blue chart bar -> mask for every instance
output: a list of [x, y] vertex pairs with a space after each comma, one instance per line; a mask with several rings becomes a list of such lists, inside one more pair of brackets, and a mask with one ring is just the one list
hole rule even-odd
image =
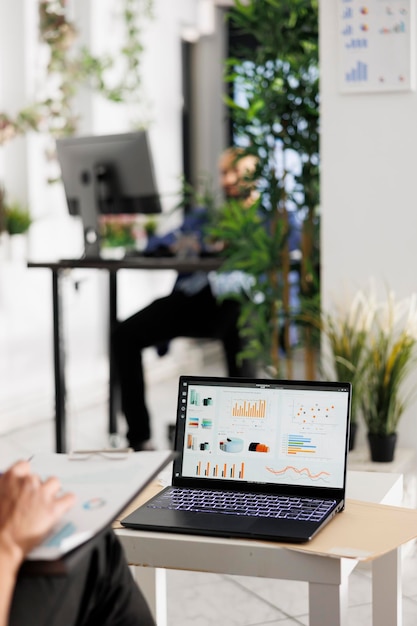
[[358, 61], [356, 67], [352, 68], [350, 72], [346, 73], [345, 77], [347, 82], [351, 82], [366, 81], [368, 80], [368, 64]]
[[301, 435], [290, 434], [288, 437], [288, 443], [287, 452], [288, 454], [307, 453], [315, 453], [317, 446], [311, 443], [311, 438]]

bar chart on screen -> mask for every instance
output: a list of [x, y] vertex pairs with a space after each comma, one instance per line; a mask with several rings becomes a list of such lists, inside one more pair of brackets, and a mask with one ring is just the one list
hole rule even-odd
[[232, 404], [232, 408], [231, 412], [233, 417], [242, 417], [257, 418], [262, 419], [266, 417], [266, 400], [256, 400], [252, 401], [242, 400], [237, 400]]
[[245, 479], [245, 462], [235, 463], [214, 463], [201, 461], [197, 461], [195, 475], [199, 477], [200, 476], [218, 478]]

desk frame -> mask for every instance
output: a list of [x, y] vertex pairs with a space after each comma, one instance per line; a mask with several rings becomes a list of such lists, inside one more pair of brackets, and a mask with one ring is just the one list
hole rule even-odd
[[[309, 626], [348, 626], [348, 590], [349, 576], [358, 564], [358, 560], [348, 558], [320, 556], [286, 548], [274, 543], [245, 540], [235, 540], [137, 531], [125, 529], [115, 531], [124, 548], [128, 562], [135, 567], [135, 577], [142, 589], [156, 620], [157, 626], [167, 626], [166, 583], [166, 569], [172, 569], [252, 576], [309, 582]], [[372, 626], [402, 626], [401, 547], [372, 561], [372, 601], [373, 609]]]
[[165, 258], [133, 257], [120, 260], [110, 260], [90, 258], [63, 260], [55, 262], [31, 262], [27, 264], [28, 268], [49, 269], [52, 273], [53, 342], [54, 383], [55, 397], [55, 447], [57, 452], [67, 452], [67, 421], [66, 400], [67, 394], [65, 368], [66, 362], [65, 337], [63, 320], [64, 314], [62, 277], [72, 269], [94, 269], [107, 271], [109, 280], [108, 291], [109, 302], [108, 339], [109, 369], [109, 402], [108, 427], [110, 436], [117, 433], [117, 425], [115, 399], [115, 383], [116, 375], [111, 350], [111, 336], [112, 330], [117, 322], [117, 272], [122, 269], [137, 270], [174, 270], [178, 272], [210, 271], [219, 269], [223, 261], [221, 258], [182, 259], [174, 257]]
[[[167, 626], [166, 569], [177, 569], [301, 581], [307, 582], [309, 586], [309, 626], [348, 626], [348, 594], [349, 576], [359, 563], [356, 559], [318, 555], [313, 553], [302, 552], [302, 545], [291, 548], [278, 543], [239, 539], [232, 539], [138, 531], [119, 527], [116, 532], [124, 548], [129, 563], [133, 565], [135, 577], [148, 601], [158, 626]], [[372, 599], [373, 615], [372, 622], [374, 626], [402, 626], [401, 546], [372, 560]], [[375, 473], [347, 470], [347, 490], [349, 498], [382, 504], [401, 505], [403, 494], [403, 478], [401, 474], [379, 472]]]

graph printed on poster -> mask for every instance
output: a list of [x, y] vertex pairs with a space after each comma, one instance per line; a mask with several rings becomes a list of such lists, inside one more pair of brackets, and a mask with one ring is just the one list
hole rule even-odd
[[338, 0], [339, 79], [340, 91], [346, 93], [397, 91], [415, 90], [415, 60], [416, 0]]

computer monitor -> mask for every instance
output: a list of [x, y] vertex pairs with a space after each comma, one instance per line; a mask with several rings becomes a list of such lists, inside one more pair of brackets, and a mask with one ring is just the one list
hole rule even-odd
[[56, 146], [69, 213], [80, 216], [83, 225], [85, 253], [85, 257], [97, 257], [100, 253], [100, 216], [143, 213], [148, 214], [161, 213], [160, 199], [158, 195], [148, 137], [146, 130], [113, 135], [81, 136], [57, 139]]

